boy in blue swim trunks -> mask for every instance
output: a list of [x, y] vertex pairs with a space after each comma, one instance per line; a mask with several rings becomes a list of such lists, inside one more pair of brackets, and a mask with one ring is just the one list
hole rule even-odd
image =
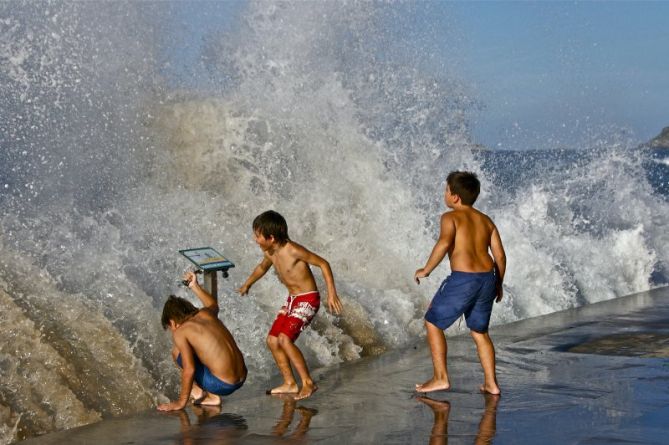
[[463, 314], [475, 342], [484, 374], [484, 383], [480, 388], [482, 393], [501, 394], [496, 378], [494, 346], [488, 334], [488, 326], [494, 301], [501, 301], [503, 294], [502, 284], [506, 266], [505, 252], [497, 228], [488, 216], [472, 207], [479, 194], [481, 184], [474, 173], [456, 171], [448, 174], [445, 195], [445, 203], [452, 211], [444, 213], [441, 217], [440, 235], [425, 266], [415, 272], [415, 281], [420, 284], [419, 278], [428, 277], [448, 253], [452, 272], [444, 281], [435, 295], [425, 316], [425, 325], [433, 362], [434, 376], [424, 383], [415, 385], [418, 392], [427, 392], [450, 389], [447, 368], [447, 345], [444, 331]]
[[221, 396], [229, 395], [241, 387], [245, 381], [247, 372], [243, 356], [231, 334], [218, 317], [219, 308], [217, 300], [200, 287], [194, 273], [188, 272], [185, 277], [189, 287], [205, 306], [199, 310], [188, 301], [172, 295], [165, 303], [161, 320], [164, 329], [171, 329], [174, 345], [172, 352], [173, 359], [182, 370], [180, 395], [177, 401], [159, 405], [158, 410], [165, 411], [180, 410], [186, 406], [192, 395], [195, 404], [210, 405], [221, 405]]

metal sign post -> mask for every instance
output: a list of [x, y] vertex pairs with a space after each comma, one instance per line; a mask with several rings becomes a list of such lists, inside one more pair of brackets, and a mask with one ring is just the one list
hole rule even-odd
[[228, 269], [234, 267], [233, 263], [224, 257], [214, 249], [210, 247], [201, 247], [201, 248], [178, 250], [183, 255], [197, 267], [197, 270], [202, 272], [204, 276], [204, 289], [215, 298], [217, 298], [217, 271], [221, 271], [224, 278], [228, 278]]
[[204, 289], [211, 295], [216, 299], [218, 298], [217, 289], [217, 271], [205, 271], [204, 274]]

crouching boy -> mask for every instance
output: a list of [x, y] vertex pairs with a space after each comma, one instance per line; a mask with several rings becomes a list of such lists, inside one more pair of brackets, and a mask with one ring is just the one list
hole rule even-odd
[[189, 287], [205, 306], [199, 310], [185, 299], [171, 295], [165, 304], [162, 315], [162, 325], [164, 329], [170, 329], [173, 339], [172, 355], [175, 362], [181, 369], [181, 389], [178, 401], [158, 405], [158, 410], [167, 411], [184, 409], [192, 395], [195, 404], [212, 405], [220, 405], [222, 396], [230, 395], [244, 384], [247, 372], [243, 356], [230, 332], [218, 318], [219, 307], [217, 300], [200, 287], [194, 273], [188, 272], [185, 277]]

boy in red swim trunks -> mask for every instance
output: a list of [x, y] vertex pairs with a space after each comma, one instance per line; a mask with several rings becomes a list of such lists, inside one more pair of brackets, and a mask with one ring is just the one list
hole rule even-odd
[[[318, 389], [311, 377], [303, 355], [294, 342], [302, 331], [311, 321], [320, 307], [320, 298], [314, 277], [309, 265], [320, 267], [328, 289], [327, 304], [331, 312], [339, 314], [343, 308], [337, 295], [332, 272], [328, 262], [324, 259], [289, 239], [286, 220], [277, 212], [271, 210], [258, 215], [253, 222], [253, 229], [255, 240], [263, 252], [263, 258], [239, 290], [241, 295], [246, 295], [253, 284], [263, 276], [273, 265], [280, 280], [288, 290], [288, 299], [280, 310], [267, 338], [267, 342], [284, 380], [283, 384], [267, 392], [271, 394], [284, 394], [297, 393], [295, 399], [299, 400], [310, 396]], [[295, 368], [302, 381], [302, 388], [299, 390], [291, 366]]]

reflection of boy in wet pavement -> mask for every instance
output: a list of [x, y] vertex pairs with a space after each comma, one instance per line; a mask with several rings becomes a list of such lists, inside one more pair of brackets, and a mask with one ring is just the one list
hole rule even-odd
[[452, 172], [448, 175], [444, 201], [452, 211], [444, 213], [441, 217], [440, 235], [425, 266], [415, 272], [415, 280], [419, 284], [419, 279], [429, 276], [448, 253], [452, 273], [444, 281], [435, 295], [425, 316], [425, 324], [434, 367], [433, 377], [424, 383], [415, 385], [418, 392], [427, 392], [450, 389], [450, 384], [447, 371], [447, 344], [443, 331], [464, 314], [477, 348], [479, 357], [484, 373], [484, 384], [479, 388], [483, 392], [499, 395], [500, 391], [496, 378], [494, 346], [488, 334], [488, 328], [493, 302], [502, 300], [502, 283], [506, 267], [506, 259], [500, 236], [495, 225], [489, 217], [472, 207], [480, 192], [480, 183], [472, 172]]
[[432, 399], [428, 397], [416, 396], [417, 399], [432, 408], [434, 416], [434, 420], [430, 438], [429, 445], [447, 445], [448, 441], [448, 420], [451, 404], [447, 401], [440, 401]]
[[[286, 286], [288, 293], [287, 301], [280, 311], [267, 337], [267, 342], [284, 380], [283, 384], [267, 392], [273, 394], [297, 393], [295, 399], [302, 399], [310, 396], [318, 389], [313, 381], [302, 353], [294, 343], [301, 332], [311, 321], [320, 307], [320, 297], [310, 265], [320, 268], [328, 288], [327, 303], [330, 310], [335, 313], [340, 313], [342, 306], [336, 292], [333, 276], [329, 263], [324, 259], [289, 239], [286, 220], [279, 213], [269, 210], [256, 217], [252, 224], [255, 240], [263, 252], [263, 259], [239, 290], [241, 295], [247, 294], [251, 286], [264, 275], [273, 266], [281, 282]], [[291, 364], [299, 374], [303, 387], [299, 390], [292, 370]]]
[[[430, 407], [433, 411], [434, 417], [434, 421], [429, 443], [431, 445], [446, 445], [448, 442], [448, 420], [451, 408], [451, 404], [447, 401], [441, 401], [426, 397], [417, 396], [417, 399]], [[490, 444], [496, 433], [496, 422], [497, 406], [500, 398], [499, 395], [485, 394], [485, 405], [475, 442], [476, 445]]]
[[231, 334], [218, 317], [219, 308], [217, 300], [199, 286], [195, 274], [189, 271], [185, 277], [189, 287], [205, 306], [199, 310], [188, 301], [171, 295], [163, 308], [162, 321], [163, 328], [171, 330], [174, 344], [172, 355], [177, 365], [182, 369], [180, 398], [174, 402], [158, 405], [160, 411], [169, 411], [183, 409], [192, 395], [197, 403], [208, 405], [220, 405], [222, 395], [228, 395], [240, 388], [246, 379], [247, 371], [243, 356]]
[[279, 420], [272, 430], [273, 435], [281, 437], [284, 437], [289, 427], [293, 420], [294, 413], [297, 409], [300, 415], [300, 420], [294, 431], [287, 437], [292, 440], [298, 439], [302, 439], [310, 427], [311, 418], [319, 412], [315, 409], [309, 408], [302, 406], [297, 406], [297, 402], [294, 397], [292, 397], [286, 394], [281, 394], [276, 397], [280, 397], [284, 402], [281, 416]]
[[181, 433], [175, 443], [186, 445], [220, 444], [235, 443], [243, 436], [247, 434], [248, 426], [245, 419], [241, 416], [235, 414], [221, 413], [221, 406], [215, 406], [193, 405], [191, 410], [197, 419], [197, 423], [193, 426], [189, 417], [185, 410], [181, 410], [177, 412], [180, 420]]

